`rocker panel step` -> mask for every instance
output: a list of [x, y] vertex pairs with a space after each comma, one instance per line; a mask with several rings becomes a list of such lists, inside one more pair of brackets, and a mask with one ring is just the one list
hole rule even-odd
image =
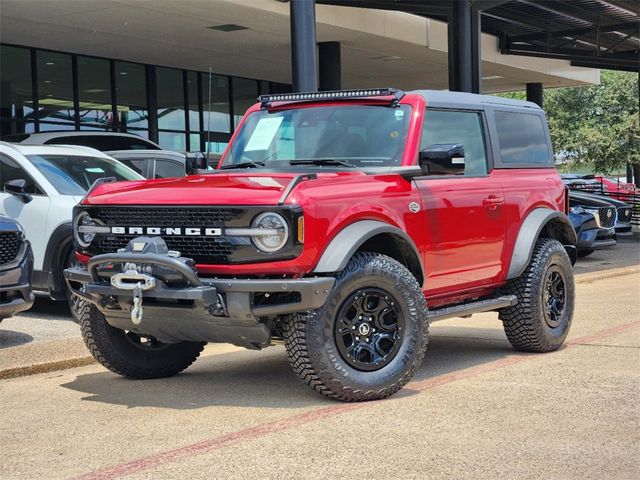
[[491, 299], [483, 300], [432, 310], [428, 311], [428, 319], [430, 323], [435, 321], [478, 313], [495, 310], [501, 308], [512, 306], [517, 303], [517, 297], [513, 295], [507, 295]]

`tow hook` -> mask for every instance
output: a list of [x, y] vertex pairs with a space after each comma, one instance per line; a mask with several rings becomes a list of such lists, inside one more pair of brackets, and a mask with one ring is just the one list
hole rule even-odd
[[139, 325], [142, 321], [143, 317], [142, 296], [142, 283], [138, 282], [133, 290], [133, 307], [131, 311], [131, 320], [134, 325]]
[[143, 299], [142, 294], [143, 290], [147, 290], [155, 288], [156, 284], [156, 280], [153, 276], [138, 272], [132, 264], [125, 264], [125, 272], [114, 275], [111, 279], [111, 284], [118, 289], [127, 290], [132, 290], [133, 303], [133, 307], [131, 311], [131, 320], [134, 325], [140, 325], [143, 318], [143, 306], [142, 308]]

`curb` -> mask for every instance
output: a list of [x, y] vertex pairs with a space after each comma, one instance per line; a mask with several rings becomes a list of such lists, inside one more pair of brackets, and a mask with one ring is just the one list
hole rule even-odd
[[0, 369], [0, 379], [6, 379], [45, 373], [73, 368], [76, 367], [84, 366], [96, 363], [93, 357], [89, 356], [79, 357], [62, 360], [41, 363], [18, 367], [14, 367], [5, 369]]
[[575, 283], [579, 284], [590, 283], [595, 281], [607, 279], [615, 277], [635, 274], [640, 273], [640, 266], [634, 266], [630, 267], [623, 267], [609, 270], [604, 272], [599, 272], [583, 273], [575, 275]]
[[[13, 367], [2, 369], [0, 367], [0, 380], [51, 372], [89, 365], [97, 363], [91, 355], [75, 357], [61, 360], [47, 361], [24, 366]], [[578, 284], [587, 284], [601, 280], [640, 273], [640, 266], [615, 268], [605, 272], [582, 273], [575, 276], [575, 282]], [[228, 352], [238, 348], [238, 347], [229, 346]], [[218, 347], [223, 345], [216, 344]], [[210, 356], [206, 354], [202, 356]], [[210, 353], [214, 355], [217, 353]]]

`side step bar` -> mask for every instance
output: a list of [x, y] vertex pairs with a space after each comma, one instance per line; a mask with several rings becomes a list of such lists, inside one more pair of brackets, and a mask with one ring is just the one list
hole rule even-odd
[[433, 310], [428, 311], [428, 319], [430, 323], [436, 321], [456, 317], [464, 316], [498, 309], [515, 305], [517, 302], [517, 297], [512, 295], [498, 297], [493, 299], [482, 300]]

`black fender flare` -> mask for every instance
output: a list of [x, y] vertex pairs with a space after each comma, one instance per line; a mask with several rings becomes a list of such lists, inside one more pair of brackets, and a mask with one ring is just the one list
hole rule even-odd
[[380, 221], [372, 220], [362, 220], [351, 224], [340, 231], [329, 243], [313, 271], [315, 273], [332, 273], [342, 271], [356, 251], [368, 240], [380, 234], [392, 234], [403, 242], [406, 252], [411, 255], [411, 259], [420, 270], [421, 280], [425, 279], [422, 259], [418, 249], [409, 235], [401, 229]]
[[551, 221], [555, 227], [552, 237], [560, 241], [565, 246], [573, 264], [576, 258], [575, 247], [577, 240], [577, 235], [571, 222], [563, 212], [544, 207], [534, 209], [527, 215], [520, 228], [513, 250], [507, 276], [507, 280], [513, 279], [519, 277], [524, 271], [529, 263], [535, 243], [543, 230]]
[[65, 291], [65, 283], [62, 276], [61, 263], [64, 254], [69, 246], [73, 247], [73, 227], [71, 222], [60, 224], [54, 231], [48, 241], [43, 262], [43, 272], [48, 273], [49, 281], [49, 292], [52, 297], [58, 298], [61, 293]]

